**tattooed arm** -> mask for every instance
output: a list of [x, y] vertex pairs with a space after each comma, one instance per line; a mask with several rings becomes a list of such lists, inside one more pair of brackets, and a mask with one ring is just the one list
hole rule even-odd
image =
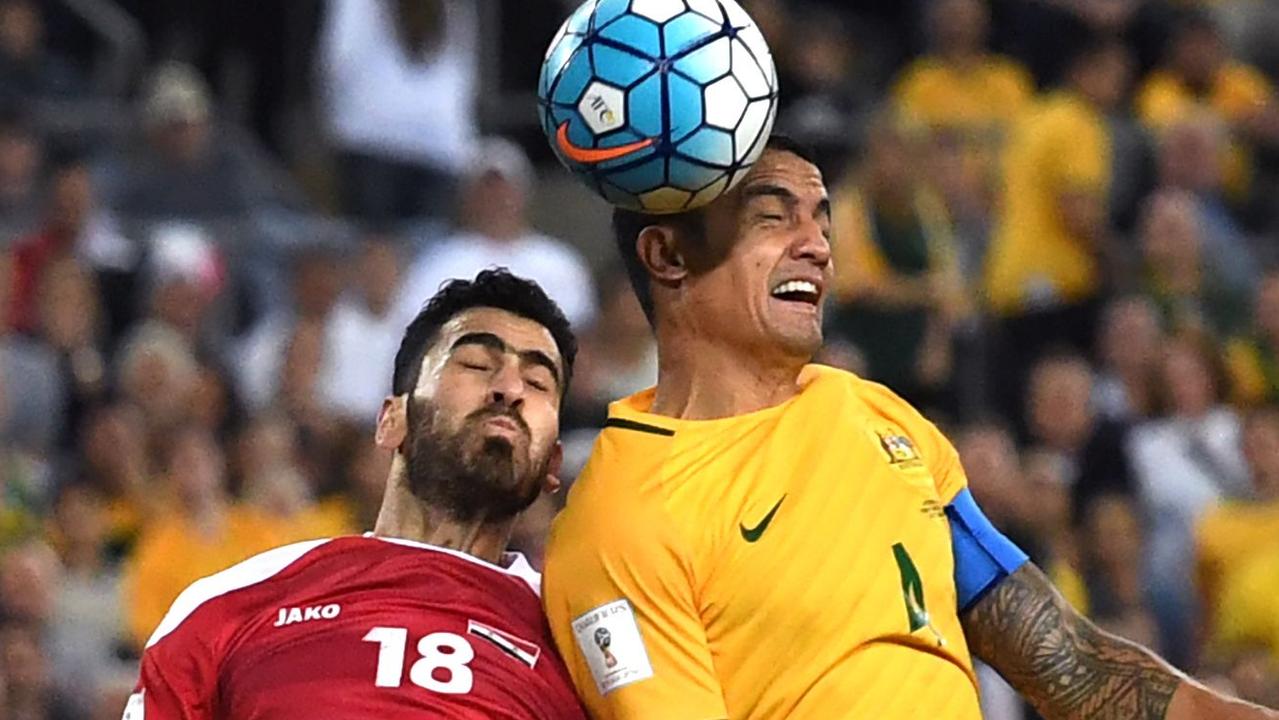
[[974, 655], [993, 667], [1049, 720], [1279, 720], [1279, 713], [1223, 697], [1194, 682], [1144, 648], [1104, 632], [1072, 609], [1038, 568], [1027, 562], [969, 609], [961, 618], [966, 636]]

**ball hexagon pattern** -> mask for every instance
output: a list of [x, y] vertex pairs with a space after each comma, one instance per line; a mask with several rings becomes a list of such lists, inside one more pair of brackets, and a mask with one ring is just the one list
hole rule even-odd
[[762, 34], [736, 0], [588, 0], [568, 18], [550, 43], [539, 80], [539, 119], [557, 157], [578, 177], [610, 203], [632, 210], [654, 213], [680, 212], [707, 204], [733, 187], [761, 154], [776, 113], [777, 85], [772, 56]]

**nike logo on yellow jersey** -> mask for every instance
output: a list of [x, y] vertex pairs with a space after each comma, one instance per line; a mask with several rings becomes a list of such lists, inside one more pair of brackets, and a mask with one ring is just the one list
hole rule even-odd
[[744, 524], [738, 524], [743, 538], [749, 543], [753, 543], [759, 540], [771, 522], [780, 507], [786, 496], [784, 494], [758, 524], [751, 528], [747, 528]]

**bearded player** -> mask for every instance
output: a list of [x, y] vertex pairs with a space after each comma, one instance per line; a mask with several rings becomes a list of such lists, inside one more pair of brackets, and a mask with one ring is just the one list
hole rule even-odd
[[992, 664], [1049, 719], [1220, 720], [1275, 718], [1271, 712], [1217, 696], [1138, 646], [1103, 632], [1073, 611], [1028, 559], [986, 520], [970, 495], [956, 451], [936, 428], [886, 388], [839, 370], [808, 364], [822, 342], [822, 303], [831, 276], [830, 207], [821, 174], [800, 147], [776, 137], [737, 188], [697, 212], [652, 218], [618, 210], [614, 219], [620, 251], [656, 332], [660, 358], [657, 387], [615, 402], [591, 458], [554, 527], [548, 551], [545, 602], [555, 637], [591, 715], [601, 718], [684, 720], [780, 718], [981, 719], [972, 655]]
[[372, 534], [300, 543], [270, 551], [192, 585], [177, 600], [146, 646], [139, 684], [124, 718], [258, 718], [269, 720], [328, 718], [485, 718], [559, 720], [584, 717], [563, 665], [555, 653], [540, 609], [538, 576], [520, 555], [504, 552], [515, 520], [541, 493], [556, 490], [560, 449], [557, 441], [559, 410], [577, 347], [565, 317], [537, 285], [502, 271], [484, 271], [472, 281], [454, 281], [444, 287], [409, 325], [395, 360], [392, 397], [385, 399], [377, 424], [376, 443], [395, 452], [381, 511]]

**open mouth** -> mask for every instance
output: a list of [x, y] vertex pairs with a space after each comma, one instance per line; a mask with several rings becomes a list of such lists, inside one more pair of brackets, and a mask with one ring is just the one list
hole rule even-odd
[[816, 283], [806, 280], [788, 280], [774, 287], [771, 293], [772, 297], [789, 302], [796, 302], [814, 306], [818, 305], [821, 299], [821, 289]]

